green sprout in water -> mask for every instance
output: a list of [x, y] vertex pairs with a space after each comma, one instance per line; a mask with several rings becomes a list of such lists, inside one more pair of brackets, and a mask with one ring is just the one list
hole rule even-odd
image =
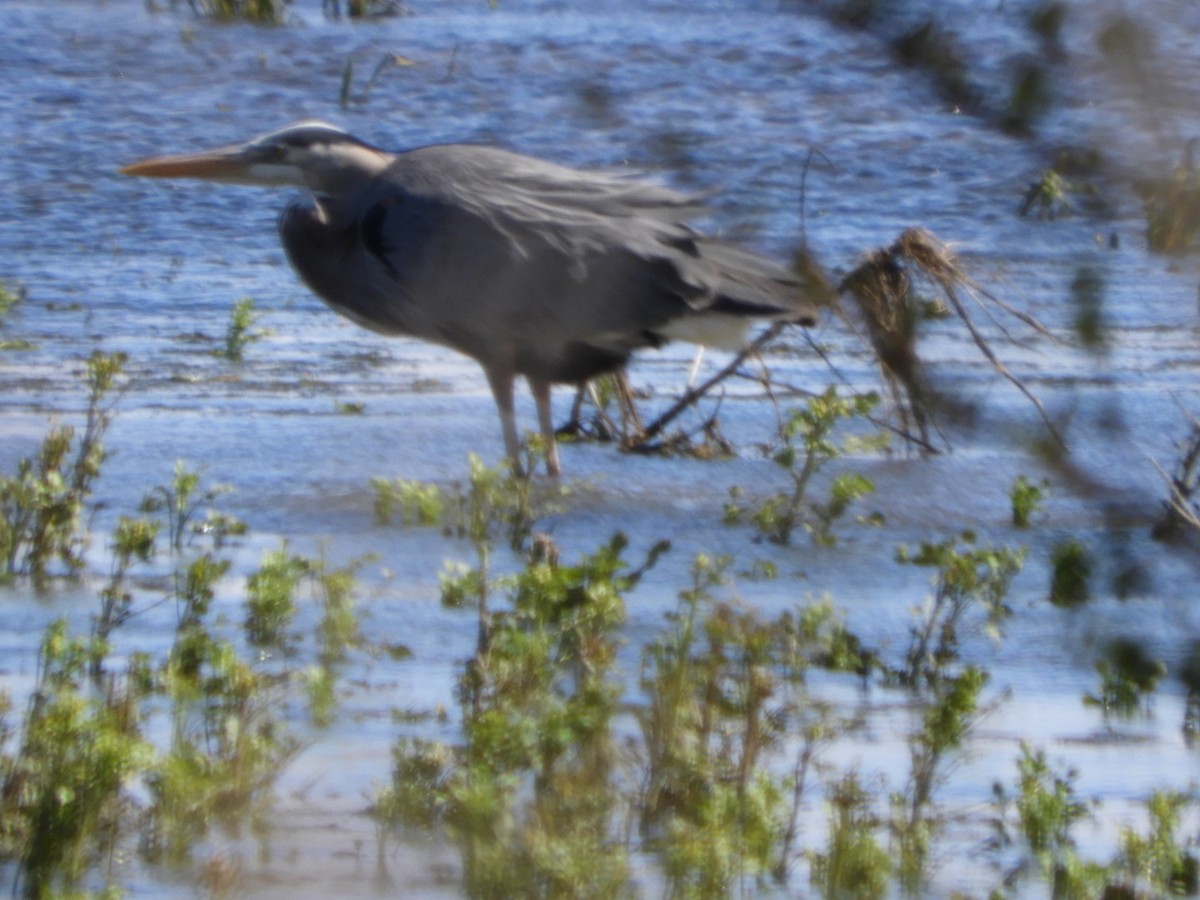
[[921, 720], [921, 728], [910, 737], [911, 768], [906, 791], [893, 797], [893, 831], [899, 850], [899, 875], [904, 887], [915, 895], [925, 879], [933, 841], [941, 824], [934, 802], [934, 791], [945, 778], [945, 771], [951, 755], [961, 750], [970, 732], [987, 709], [980, 710], [980, 696], [989, 679], [987, 672], [977, 666], [967, 666], [938, 680], [927, 694]]
[[[5, 319], [11, 310], [23, 300], [25, 292], [23, 288], [12, 289], [0, 280], [0, 328], [4, 327]], [[34, 345], [27, 340], [19, 338], [11, 338], [0, 335], [0, 350], [28, 350]]]
[[51, 427], [36, 457], [20, 459], [14, 476], [0, 476], [0, 580], [23, 574], [39, 578], [47, 577], [54, 562], [59, 561], [71, 572], [82, 566], [82, 551], [88, 540], [82, 525], [83, 515], [93, 484], [107, 455], [101, 442], [113, 418], [113, 393], [119, 393], [119, 379], [127, 358], [122, 353], [108, 355], [95, 351], [86, 363], [85, 381], [89, 388], [84, 428], [76, 440], [76, 429], [65, 425]]
[[1179, 834], [1182, 813], [1197, 805], [1195, 790], [1186, 793], [1175, 791], [1155, 791], [1147, 802], [1150, 825], [1150, 832], [1144, 836], [1127, 827], [1122, 834], [1118, 867], [1136, 883], [1146, 884], [1154, 890], [1155, 896], [1195, 896], [1200, 888], [1200, 865], [1195, 854], [1186, 850], [1187, 842]]
[[[998, 814], [995, 820], [998, 836], [997, 847], [1007, 847], [1014, 842], [1009, 832], [1009, 824], [1015, 824], [1026, 851], [1005, 877], [1005, 882], [1012, 888], [1023, 875], [1036, 874], [1053, 887], [1052, 895], [1063, 900], [1089, 900], [1101, 895], [1106, 881], [1106, 871], [1103, 865], [1081, 859], [1076, 852], [1072, 829], [1091, 816], [1091, 807], [1076, 791], [1077, 772], [1073, 768], [1061, 773], [1051, 767], [1044, 752], [1022, 741], [1015, 798], [1010, 797], [1001, 783], [994, 785], [995, 801]], [[1015, 823], [1010, 811], [1015, 807]]]
[[877, 837], [879, 818], [871, 809], [872, 796], [862, 785], [857, 772], [850, 770], [832, 785], [828, 801], [830, 822], [826, 851], [810, 853], [810, 881], [824, 898], [851, 897], [872, 900], [888, 896], [893, 865], [892, 859]]
[[246, 530], [245, 523], [229, 515], [214, 511], [210, 506], [217, 498], [233, 490], [230, 486], [217, 484], [201, 489], [202, 472], [189, 469], [184, 460], [176, 460], [170, 484], [157, 486], [144, 497], [138, 509], [143, 513], [164, 513], [171, 548], [178, 553], [198, 534], [212, 537], [214, 545], [218, 547], [230, 536], [243, 535]]
[[976, 546], [974, 533], [968, 533], [940, 542], [924, 542], [915, 554], [903, 546], [897, 550], [899, 562], [938, 569], [933, 593], [921, 611], [918, 622], [910, 631], [910, 643], [904, 667], [897, 675], [900, 683], [914, 690], [936, 686], [952, 675], [965, 642], [982, 633], [995, 639], [1001, 636], [1004, 624], [1013, 613], [1006, 600], [1010, 584], [1023, 565], [1026, 551], [1017, 548]]
[[446, 500], [440, 487], [433, 484], [401, 479], [389, 480], [382, 478], [373, 478], [371, 483], [375, 491], [374, 513], [378, 524], [389, 524], [398, 519], [400, 524], [428, 526], [440, 524], [446, 508]]
[[307, 569], [306, 561], [288, 552], [286, 543], [278, 549], [265, 554], [259, 569], [248, 578], [245, 623], [246, 636], [249, 643], [256, 646], [283, 646], [286, 639], [286, 630], [296, 611], [296, 592]]
[[188, 0], [189, 5], [196, 14], [220, 20], [240, 20], [262, 24], [282, 24], [285, 18], [286, 7], [292, 0]]
[[1052, 572], [1051, 585], [1048, 599], [1052, 605], [1062, 608], [1074, 608], [1086, 603], [1090, 598], [1089, 582], [1092, 574], [1092, 560], [1085, 547], [1077, 541], [1071, 540], [1056, 545], [1052, 553]]
[[24, 293], [20, 289], [14, 290], [10, 288], [0, 280], [0, 319], [7, 315], [13, 307], [17, 305], [22, 299]]
[[377, 814], [399, 824], [443, 827], [460, 847], [466, 896], [619, 897], [628, 878], [627, 850], [608, 833], [620, 793], [615, 786], [617, 756], [611, 725], [620, 708], [620, 691], [613, 672], [617, 659], [617, 633], [626, 616], [622, 596], [653, 561], [630, 573], [621, 557], [626, 542], [619, 536], [576, 565], [561, 565], [552, 546], [537, 544], [524, 571], [511, 582], [510, 606], [493, 611], [479, 610], [479, 646], [460, 677], [464, 744], [452, 749], [423, 741], [403, 740], [395, 748], [394, 783], [378, 798]]
[[1103, 656], [1094, 666], [1101, 677], [1101, 687], [1097, 694], [1085, 694], [1084, 703], [1091, 706], [1098, 706], [1107, 714], [1130, 716], [1148, 707], [1152, 695], [1167, 670], [1163, 662], [1151, 656], [1142, 644], [1131, 638], [1122, 637], [1111, 640]]
[[218, 353], [222, 358], [236, 362], [243, 359], [245, 349], [251, 344], [260, 341], [270, 335], [270, 330], [255, 327], [262, 315], [255, 312], [252, 298], [246, 297], [236, 301], [232, 309], [229, 322], [227, 326], [224, 346]]
[[21, 743], [0, 787], [0, 848], [13, 842], [23, 850], [19, 855], [25, 897], [62, 896], [84, 874], [96, 848], [112, 847], [122, 814], [121, 791], [125, 780], [146, 765], [151, 753], [138, 731], [136, 716], [129, 715], [128, 700], [119, 689], [103, 694], [87, 690], [86, 675], [94, 650], [88, 642], [69, 636], [63, 619], [46, 629], [39, 656], [38, 681], [24, 725]]
[[1072, 209], [1069, 196], [1073, 186], [1053, 168], [1045, 170], [1040, 178], [1029, 186], [1019, 208], [1019, 214], [1023, 217], [1033, 213], [1040, 219], [1054, 219], [1061, 215], [1069, 213]]
[[[781, 444], [772, 457], [775, 464], [787, 472], [792, 482], [791, 491], [774, 494], [754, 510], [741, 504], [742, 492], [739, 487], [731, 490], [731, 502], [725, 506], [725, 522], [732, 525], [747, 516], [759, 532], [775, 543], [787, 544], [797, 526], [807, 530], [816, 544], [830, 546], [838, 542], [832, 528], [855, 501], [875, 490], [870, 478], [857, 473], [842, 473], [832, 479], [827, 497], [823, 500], [809, 500], [808, 493], [814, 476], [833, 460], [856, 453], [882, 450], [888, 443], [886, 435], [846, 436], [840, 441], [834, 440], [833, 431], [845, 421], [869, 416], [879, 402], [878, 395], [871, 393], [849, 397], [840, 397], [832, 385], [823, 394], [810, 398], [805, 408], [794, 410], [779, 426]], [[866, 520], [879, 525], [881, 518], [877, 514]]]
[[1046, 492], [1047, 482], [1043, 481], [1039, 486], [1021, 474], [1014, 483], [1010, 495], [1012, 515], [1012, 522], [1015, 527], [1024, 529], [1030, 527], [1033, 516], [1043, 508]]

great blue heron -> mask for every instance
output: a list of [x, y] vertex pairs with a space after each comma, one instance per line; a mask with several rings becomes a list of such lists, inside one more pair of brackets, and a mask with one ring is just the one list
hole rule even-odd
[[550, 383], [579, 382], [620, 367], [636, 349], [680, 339], [704, 345], [738, 345], [753, 320], [816, 321], [804, 279], [764, 257], [696, 233], [684, 223], [702, 211], [695, 198], [615, 174], [586, 172], [494, 148], [458, 144], [432, 145], [393, 155], [321, 121], [304, 121], [238, 145], [198, 153], [150, 158], [122, 168], [129, 175], [308, 188], [314, 202], [292, 202], [279, 217], [279, 231], [289, 260], [304, 282], [335, 311], [378, 333], [415, 336], [454, 348], [481, 363], [499, 410], [507, 454], [517, 462], [520, 448], [513, 407], [514, 376], [525, 375], [534, 396], [550, 474], [560, 473], [550, 405]]

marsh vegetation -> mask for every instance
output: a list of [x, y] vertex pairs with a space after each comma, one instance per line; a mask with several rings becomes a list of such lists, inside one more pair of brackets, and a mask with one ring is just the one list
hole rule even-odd
[[[896, 550], [896, 561], [933, 572], [930, 595], [914, 612], [904, 655], [866, 644], [829, 599], [807, 600], [770, 619], [737, 599], [736, 580], [779, 577], [770, 565], [736, 576], [734, 557], [697, 556], [676, 605], [627, 662], [627, 597], [672, 547], [665, 539], [639, 550], [621, 533], [570, 563], [541, 525], [550, 514], [571, 509], [571, 492], [471, 459], [466, 482], [449, 486], [376, 479], [376, 518], [383, 526], [438, 529], [470, 550], [471, 563], [451, 562], [441, 578], [442, 605], [474, 620], [475, 650], [460, 668], [453, 693], [461, 737], [440, 741], [420, 735], [440, 707], [409, 713], [394, 746], [391, 779], [373, 798], [378, 872], [386, 878], [389, 841], [436, 838], [456, 848], [466, 896], [617, 897], [645, 887], [647, 860], [668, 896], [713, 897], [795, 889], [798, 869], [821, 897], [922, 894], [951, 815], [939, 791], [970, 746], [973, 732], [1007, 697], [990, 694], [987, 656], [964, 655], [983, 638], [999, 645], [1014, 614], [1009, 591], [1027, 556], [1024, 547], [988, 547], [971, 532]], [[0, 834], [26, 897], [58, 896], [95, 883], [117, 889], [108, 859], [132, 851], [153, 865], [186, 870], [212, 830], [269, 841], [273, 786], [302, 745], [286, 711], [299, 709], [319, 729], [337, 722], [343, 670], [351, 655], [383, 652], [402, 661], [409, 649], [370, 641], [356, 611], [356, 563], [339, 569], [281, 546], [267, 550], [241, 587], [241, 618], [212, 615], [217, 593], [229, 591], [229, 543], [245, 536], [245, 525], [215, 509], [225, 490], [178, 462], [170, 483], [150, 489], [135, 515], [121, 516], [108, 540], [111, 565], [85, 636], [56, 619], [43, 634], [35, 682], [0, 763]], [[1102, 810], [1074, 795], [1074, 773], [1054, 773], [1042, 748], [1024, 743], [1015, 762], [1014, 788], [994, 787], [996, 896], [1039, 882], [1063, 898], [1117, 892], [1195, 894], [1198, 862], [1186, 826], [1198, 808], [1194, 789], [1182, 784], [1157, 792], [1147, 800], [1149, 832], [1126, 829], [1111, 860], [1082, 859], [1071, 833]], [[22, 460], [7, 493], [10, 577], [49, 578], [78, 571], [89, 532], [79, 526], [104, 459], [100, 438], [109, 424], [124, 358], [95, 355], [85, 371], [87, 428], [65, 477], [57, 477], [74, 432], [60, 426], [47, 433], [42, 469]], [[831, 391], [780, 421], [780, 446], [797, 491], [769, 499], [753, 517], [753, 529], [785, 543], [779, 517], [799, 514], [807, 471], [877, 442], [833, 445], [826, 435], [842, 416], [875, 408], [873, 395], [848, 404]], [[869, 709], [890, 694], [910, 710], [907, 776], [891, 785], [839, 764], [830, 748], [871, 725]], [[1081, 700], [1120, 718], [1146, 715], [1166, 666], [1135, 641], [1117, 638], [1095, 664], [1101, 687]], [[119, 652], [123, 628], [166, 602], [174, 608], [174, 635], [160, 653]], [[818, 671], [872, 699], [866, 713], [850, 714], [812, 683]], [[1042, 491], [1022, 477], [1011, 492], [1016, 533], [1027, 532]], [[828, 807], [825, 844], [811, 844], [802, 824], [819, 783]], [[802, 518], [818, 547], [833, 545], [829, 507], [816, 504]], [[1062, 565], [1047, 600], [1074, 608], [1088, 601]], [[316, 611], [300, 624], [301, 604]]]

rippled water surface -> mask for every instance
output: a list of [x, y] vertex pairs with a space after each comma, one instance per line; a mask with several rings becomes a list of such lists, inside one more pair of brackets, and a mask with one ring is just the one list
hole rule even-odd
[[[1029, 740], [1080, 769], [1079, 791], [1103, 804], [1085, 839], [1101, 858], [1151, 789], [1186, 786], [1198, 758], [1182, 739], [1183, 689], [1168, 677], [1149, 717], [1113, 724], [1079, 702], [1098, 683], [1093, 661], [1109, 636], [1133, 634], [1173, 667], [1200, 632], [1196, 551], [1148, 539], [1166, 489], [1155, 463], [1169, 468], [1200, 394], [1197, 258], [1148, 254], [1141, 211], [1126, 176], [1177, 162], [1184, 141], [1200, 133], [1200, 6], [1181, 0], [1138, 4], [1158, 38], [1153, 102], [1102, 63], [1095, 34], [1117, 4], [1073, 3], [1054, 77], [1052, 110], [1031, 137], [996, 128], [1014, 59], [1045, 53], [1023, 24], [1026, 4], [914, 4], [878, 29], [853, 29], [819, 4], [757, 0], [640, 3], [412, 2], [413, 15], [369, 24], [325, 20], [315, 0], [300, 0], [285, 28], [220, 25], [132, 1], [3, 0], [0, 63], [0, 279], [27, 292], [2, 329], [33, 347], [0, 354], [0, 467], [34, 451], [50, 417], [73, 422], [83, 403], [78, 373], [91, 350], [127, 351], [132, 382], [105, 445], [113, 452], [98, 485], [100, 535], [182, 460], [232, 489], [221, 507], [247, 521], [252, 535], [237, 547], [224, 613], [236, 622], [239, 582], [279, 540], [339, 562], [375, 554], [360, 573], [369, 628], [415, 649], [413, 660], [363, 664], [331, 730], [314, 732], [281, 781], [270, 859], [228, 837], [226, 852], [243, 855], [250, 896], [374, 894], [374, 829], [361, 811], [390, 775], [391, 710], [450, 705], [456, 667], [472, 650], [474, 623], [438, 607], [438, 572], [467, 548], [434, 534], [375, 525], [370, 478], [384, 476], [448, 483], [465, 477], [469, 452], [493, 461], [503, 452], [492, 402], [476, 365], [441, 348], [371, 335], [329, 313], [289, 272], [273, 224], [287, 197], [271, 191], [121, 178], [119, 166], [147, 155], [228, 144], [303, 117], [326, 118], [385, 148], [451, 141], [488, 142], [578, 166], [634, 167], [681, 188], [714, 193], [711, 226], [785, 259], [803, 235], [834, 274], [916, 224], [954, 244], [979, 282], [1066, 339], [1060, 344], [1009, 319], [1014, 344], [976, 311], [1002, 358], [1040, 397], [1072, 447], [1066, 464], [1045, 465], [1030, 449], [1043, 434], [1035, 409], [988, 365], [955, 319], [935, 326], [922, 345], [936, 383], [979, 407], [973, 426], [947, 426], [954, 452], [926, 459], [901, 452], [852, 464], [875, 479], [886, 529], [845, 526], [837, 548], [761, 546], [747, 529], [722, 525], [722, 509], [732, 485], [762, 495], [783, 487], [782, 473], [753, 449], [773, 432], [774, 414], [752, 383], [732, 384], [720, 413], [724, 431], [743, 452], [731, 462], [632, 456], [600, 444], [563, 449], [571, 498], [546, 524], [569, 558], [594, 548], [619, 528], [638, 549], [669, 536], [675, 547], [629, 599], [629, 653], [660, 627], [698, 552], [774, 561], [782, 578], [737, 585], [740, 601], [771, 616], [807, 597], [828, 594], [867, 643], [902, 655], [912, 610], [928, 593], [928, 571], [892, 563], [894, 546], [975, 529], [995, 543], [1029, 544], [1030, 561], [1012, 590], [1016, 616], [1003, 643], [970, 648], [992, 670], [991, 694], [1012, 693], [979, 728], [972, 752], [938, 795], [971, 824], [950, 834], [934, 888], [986, 894], [996, 873], [965, 858], [987, 834], [982, 815], [995, 780], [1012, 781], [1019, 741]], [[0, 684], [20, 698], [32, 682], [41, 630], [60, 615], [86, 630], [96, 588], [90, 580], [36, 594], [19, 584], [0, 590]], [[925, 73], [897, 64], [888, 37], [933, 11], [958, 35], [983, 96], [981, 110], [956, 109]], [[1062, 146], [1099, 147], [1107, 156], [1103, 206], [1044, 221], [1017, 217], [1021, 195]], [[830, 751], [840, 768], [857, 767], [903, 788], [910, 720], [900, 704]], [[1051, 546], [1069, 536], [1093, 550], [1095, 601], [1074, 613], [1044, 604]], [[1083, 267], [1103, 280], [1106, 352], [1074, 349], [1069, 285]], [[454, 895], [449, 849], [401, 846], [388, 865], [401, 888]], [[832, 315], [814, 334], [842, 379], [874, 388], [876, 371], [852, 332]], [[250, 296], [271, 332], [236, 365], [214, 356], [234, 300]], [[674, 347], [641, 357], [630, 374], [660, 404], [683, 387], [692, 350]], [[1020, 473], [1049, 480], [1050, 500], [1036, 531], [1009, 527], [1008, 488]], [[821, 388], [833, 379], [828, 364], [800, 342], [771, 364], [790, 381]], [[192, 895], [192, 888], [128, 862], [131, 896]], [[136, 619], [124, 640], [161, 647], [170, 612]], [[1137, 569], [1135, 596], [1116, 599], [1113, 577]], [[808, 832], [818, 847], [825, 813], [813, 797]], [[94, 576], [108, 571], [103, 539], [90, 550]], [[347, 62], [354, 61], [349, 103], [338, 103]], [[845, 693], [842, 703], [897, 701]], [[363, 403], [362, 415], [339, 414], [337, 404]]]

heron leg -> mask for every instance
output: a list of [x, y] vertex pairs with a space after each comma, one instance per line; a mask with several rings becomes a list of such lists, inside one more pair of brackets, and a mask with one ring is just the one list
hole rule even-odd
[[557, 477], [561, 474], [561, 470], [557, 447], [555, 429], [553, 421], [551, 403], [551, 388], [549, 383], [536, 379], [528, 379], [531, 391], [535, 401], [540, 430], [545, 446], [547, 473], [553, 477]]
[[520, 442], [517, 431], [514, 407], [514, 375], [508, 368], [498, 369], [487, 367], [485, 371], [500, 417], [506, 452], [515, 469], [521, 471]]

